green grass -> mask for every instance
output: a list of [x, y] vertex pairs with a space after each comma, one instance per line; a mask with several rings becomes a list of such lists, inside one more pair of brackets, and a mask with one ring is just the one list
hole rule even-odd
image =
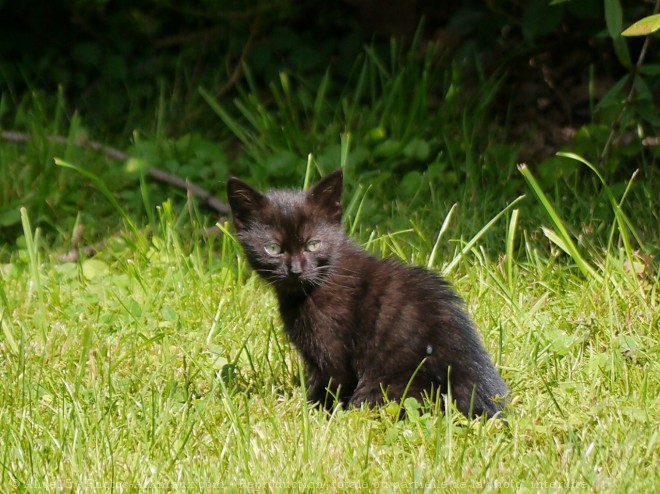
[[[0, 142], [1, 245], [0, 258], [0, 491], [116, 490], [120, 491], [238, 489], [263, 491], [352, 490], [367, 492], [555, 491], [650, 492], [660, 483], [660, 431], [660, 303], [657, 266], [658, 210], [657, 173], [611, 183], [587, 159], [557, 180], [543, 180], [543, 168], [531, 165], [516, 172], [515, 146], [501, 144], [502, 129], [487, 128], [488, 106], [497, 92], [497, 80], [484, 81], [482, 91], [471, 99], [461, 92], [460, 67], [443, 72], [432, 65], [433, 49], [405, 54], [392, 44], [392, 60], [368, 48], [347, 88], [335, 88], [329, 75], [316, 86], [284, 73], [265, 93], [249, 78], [234, 102], [219, 102], [202, 89], [210, 109], [235, 134], [217, 143], [195, 132], [175, 138], [162, 134], [167, 110], [157, 105], [158, 127], [133, 134], [129, 163], [118, 163], [74, 145], [84, 129], [78, 117], [65, 124], [62, 109], [50, 116], [33, 100], [18, 108], [15, 126], [36, 136], [26, 146]], [[397, 421], [393, 407], [321, 413], [306, 404], [299, 358], [282, 333], [274, 297], [249, 269], [227, 223], [218, 237], [204, 238], [198, 229], [215, 221], [179, 192], [151, 183], [131, 170], [152, 163], [220, 191], [230, 170], [264, 184], [298, 186], [341, 164], [346, 170], [346, 230], [371, 251], [444, 272], [462, 296], [513, 395], [509, 427], [498, 421], [468, 421], [451, 409], [420, 408], [414, 401], [405, 401], [406, 419]], [[72, 263], [60, 262], [78, 224], [87, 227], [83, 243], [107, 240], [97, 256]], [[51, 132], [70, 136], [65, 146], [49, 142], [44, 135]]]
[[[658, 482], [660, 435], [655, 424], [660, 410], [657, 278], [639, 278], [627, 268], [624, 251], [609, 251], [600, 270], [604, 281], [583, 278], [577, 270], [535, 252], [534, 245], [520, 245], [517, 251], [528, 252], [509, 264], [474, 245], [460, 260], [451, 277], [458, 291], [463, 294], [490, 350], [512, 390], [513, 403], [509, 429], [497, 421], [469, 423], [449, 409], [447, 415], [420, 410], [408, 402], [408, 418], [398, 422], [389, 409], [339, 411], [330, 416], [309, 408], [300, 385], [299, 359], [281, 334], [274, 297], [245, 267], [235, 241], [227, 234], [210, 245], [190, 244], [178, 235], [170, 207], [161, 209], [160, 226], [141, 252], [121, 246], [79, 264], [59, 263], [26, 232], [25, 254], [1, 268], [2, 331], [0, 376], [1, 486], [14, 489], [164, 488], [249, 487], [302, 490], [317, 485], [333, 491], [347, 485], [365, 491], [448, 486], [450, 491], [557, 486], [602, 491], [651, 490]], [[372, 248], [396, 256], [407, 250], [391, 249], [392, 236], [372, 238]], [[409, 232], [399, 234], [412, 245], [425, 243]], [[414, 257], [428, 260], [431, 250], [414, 249]], [[452, 259], [440, 259], [435, 266], [448, 266]], [[507, 228], [502, 221], [491, 228]]]

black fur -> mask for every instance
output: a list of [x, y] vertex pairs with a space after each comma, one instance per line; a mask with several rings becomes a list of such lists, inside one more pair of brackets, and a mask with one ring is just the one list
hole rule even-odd
[[285, 330], [306, 363], [309, 400], [331, 406], [335, 397], [344, 405], [382, 404], [384, 395], [393, 401], [408, 396], [421, 397], [426, 394], [432, 397], [438, 392], [446, 395], [450, 384], [452, 397], [461, 413], [492, 416], [502, 410], [508, 390], [493, 364], [459, 298], [442, 278], [425, 269], [403, 265], [393, 260], [380, 260], [354, 244], [343, 232], [341, 222], [342, 170], [337, 170], [306, 191], [276, 190], [263, 194], [235, 177], [228, 181], [228, 197], [238, 238], [252, 267], [275, 289]]

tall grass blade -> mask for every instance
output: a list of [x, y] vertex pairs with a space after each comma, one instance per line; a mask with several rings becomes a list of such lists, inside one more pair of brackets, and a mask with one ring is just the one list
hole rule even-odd
[[318, 126], [321, 120], [323, 109], [326, 103], [326, 97], [330, 80], [330, 72], [328, 68], [325, 73], [318, 87], [313, 105], [313, 117], [311, 127], [312, 134], [315, 135], [318, 129]]
[[200, 87], [199, 92], [203, 98], [211, 108], [221, 119], [240, 141], [245, 145], [249, 145], [252, 141], [249, 137], [248, 132], [236, 121], [208, 91]]
[[511, 217], [511, 221], [507, 232], [506, 243], [506, 265], [507, 277], [509, 284], [509, 288], [512, 292], [514, 287], [513, 268], [513, 254], [515, 246], [515, 237], [519, 213], [519, 209], [513, 209]]
[[454, 269], [464, 256], [478, 241], [505, 213], [525, 198], [525, 196], [523, 195], [518, 197], [512, 202], [497, 214], [469, 241], [465, 245], [459, 253], [442, 271], [442, 275], [445, 276], [449, 274]]
[[386, 80], [389, 79], [390, 75], [386, 68], [375, 51], [372, 46], [365, 46], [364, 48], [368, 60], [371, 61], [372, 66], [376, 68], [380, 74], [382, 78]]
[[303, 185], [303, 189], [307, 189], [309, 186], [312, 178], [311, 178], [313, 166], [313, 157], [312, 153], [309, 153], [308, 155], [305, 173], [304, 181]]
[[340, 163], [339, 165], [341, 169], [346, 170], [346, 166], [347, 166], [350, 147], [351, 137], [351, 132], [342, 132], [340, 139]]
[[438, 234], [427, 263], [427, 268], [430, 270], [435, 263], [435, 259], [439, 248], [440, 242], [444, 234], [448, 227], [452, 217], [456, 210], [459, 205], [455, 203], [450, 209], [445, 218]]
[[[357, 189], [353, 195], [349, 204], [345, 211], [345, 217], [351, 218], [349, 231], [352, 236], [357, 229], [367, 195], [371, 188], [371, 184], [365, 189], [367, 190]], [[357, 209], [354, 215], [352, 214], [355, 207]]]
[[550, 219], [556, 231], [556, 235], [552, 235], [548, 238], [555, 243], [572, 258], [579, 270], [587, 277], [602, 282], [602, 278], [596, 271], [582, 256], [556, 211], [527, 166], [526, 164], [519, 164], [518, 168], [532, 190], [537, 199]]
[[617, 201], [612, 191], [608, 185], [600, 171], [591, 163], [577, 154], [566, 152], [559, 152], [557, 155], [578, 161], [586, 166], [595, 173], [602, 185], [613, 209], [618, 227], [627, 255], [632, 256], [633, 251], [629, 234], [629, 230], [633, 235], [640, 246], [644, 249], [644, 244], [634, 229], [630, 220], [621, 208], [624, 197], [637, 174], [637, 170], [633, 175], [627, 188], [620, 202]]
[[368, 60], [365, 59], [362, 64], [358, 78], [354, 88], [352, 94], [343, 99], [342, 105], [344, 113], [344, 118], [348, 126], [353, 122], [355, 114], [359, 112], [359, 106], [364, 94], [366, 90], [369, 64], [368, 65]]
[[103, 180], [93, 173], [89, 171], [60, 159], [58, 158], [54, 158], [56, 165], [74, 170], [92, 181], [111, 204], [122, 218], [125, 223], [136, 236], [136, 238], [140, 239], [139, 231], [137, 227], [130, 217], [118, 202]]
[[40, 302], [42, 298], [41, 276], [40, 275], [38, 253], [38, 232], [33, 235], [28, 213], [25, 207], [20, 207], [20, 213], [25, 240], [29, 263], [29, 267], [31, 276], [31, 280]]
[[[13, 338], [12, 328], [10, 327], [9, 318], [5, 317], [7, 304], [3, 302], [4, 305], [0, 314], [0, 325], [2, 328], [2, 334], [3, 334], [11, 352], [15, 355], [19, 355], [19, 346], [14, 337]], [[4, 295], [4, 290], [0, 285], [0, 293]], [[3, 295], [3, 299], [7, 299]]]

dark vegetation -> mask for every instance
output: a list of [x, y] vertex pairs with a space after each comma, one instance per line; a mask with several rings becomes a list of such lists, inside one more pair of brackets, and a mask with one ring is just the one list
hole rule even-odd
[[[622, 29], [657, 9], [657, 2], [606, 0], [501, 0], [457, 2], [348, 0], [340, 2], [276, 0], [190, 1], [67, 0], [10, 2], [0, 1], [0, 128], [33, 136], [27, 144], [0, 142], [0, 256], [10, 256], [22, 238], [19, 207], [25, 205], [50, 244], [67, 246], [76, 222], [87, 225], [86, 242], [93, 242], [120, 229], [121, 219], [88, 178], [52, 163], [57, 156], [97, 175], [131, 216], [153, 224], [155, 207], [172, 197], [183, 206], [186, 193], [150, 180], [146, 171], [151, 165], [193, 181], [222, 196], [225, 181], [232, 172], [262, 185], [301, 185], [310, 152], [319, 172], [326, 173], [343, 163], [352, 186], [372, 187], [361, 211], [366, 225], [375, 226], [385, 220], [398, 227], [391, 208], [397, 208], [403, 226], [421, 210], [459, 202], [482, 204], [475, 219], [482, 224], [528, 188], [515, 164], [525, 161], [562, 213], [587, 234], [606, 235], [601, 226], [614, 215], [600, 182], [592, 172], [571, 159], [554, 155], [559, 150], [574, 152], [595, 165], [619, 200], [630, 185], [625, 204], [633, 217], [643, 217], [639, 237], [653, 244], [658, 238], [658, 170], [660, 71], [657, 40], [652, 37], [622, 38]], [[127, 152], [128, 159], [118, 161], [83, 145], [90, 138]], [[217, 216], [194, 213], [201, 224], [214, 224]], [[65, 144], [47, 141], [49, 135], [65, 136]]]

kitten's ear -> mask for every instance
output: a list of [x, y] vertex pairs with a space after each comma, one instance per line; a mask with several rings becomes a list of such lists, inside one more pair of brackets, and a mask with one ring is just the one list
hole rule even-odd
[[321, 208], [333, 222], [341, 222], [342, 212], [342, 205], [343, 169], [338, 169], [325, 177], [319, 182], [306, 192], [309, 200]]
[[267, 200], [265, 196], [240, 179], [231, 176], [227, 183], [227, 191], [228, 201], [232, 211], [233, 222], [237, 230], [244, 229], [253, 216], [260, 210]]

